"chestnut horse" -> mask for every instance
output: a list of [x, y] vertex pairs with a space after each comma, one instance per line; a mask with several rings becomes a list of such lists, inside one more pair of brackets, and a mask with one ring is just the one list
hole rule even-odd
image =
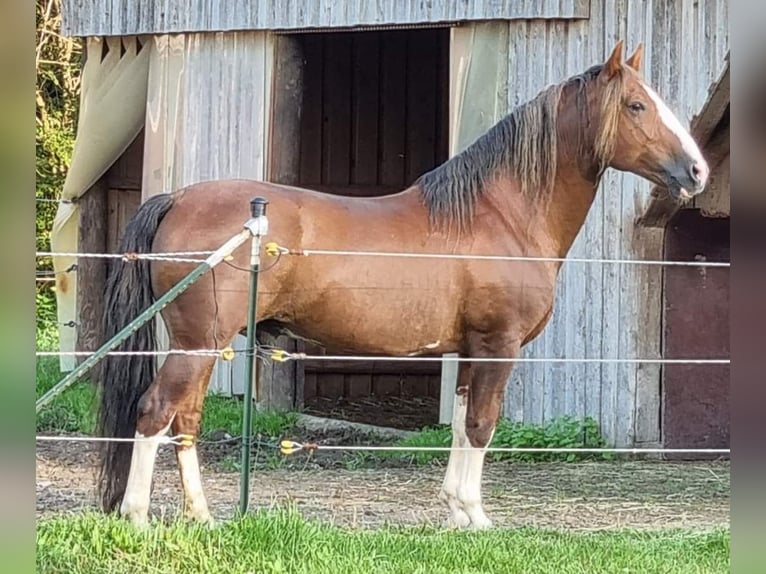
[[[424, 175], [404, 191], [380, 198], [349, 198], [257, 181], [211, 181], [153, 197], [144, 203], [126, 227], [120, 252], [166, 252], [216, 249], [244, 226], [252, 197], [263, 196], [269, 201], [270, 231], [266, 239], [290, 248], [565, 257], [585, 219], [606, 168], [629, 171], [668, 188], [676, 198], [688, 198], [704, 190], [709, 169], [696, 144], [658, 95], [641, 79], [641, 46], [624, 63], [620, 41], [607, 61], [547, 89], [506, 116], [465, 150]], [[372, 258], [358, 255], [343, 257], [284, 257], [260, 278], [258, 319], [262, 327], [320, 343], [331, 353], [361, 353], [392, 356], [457, 353], [464, 357], [513, 357], [543, 330], [552, 313], [559, 263], [525, 261], [509, 263], [464, 259]], [[102, 370], [99, 425], [102, 436], [148, 437], [166, 433], [196, 435], [215, 357], [170, 355], [156, 374], [152, 357], [108, 357]], [[481, 505], [481, 481], [485, 449], [492, 439], [512, 365], [508, 362], [460, 363], [452, 423], [453, 447], [439, 497], [448, 505], [450, 525], [480, 528], [492, 525]], [[221, 266], [204, 276], [162, 311], [172, 349], [223, 349], [245, 328], [249, 273], [233, 267], [248, 268], [249, 245], [235, 251], [233, 266]], [[146, 525], [157, 441], [106, 444], [102, 453], [99, 485], [102, 505], [107, 512], [117, 509], [132, 522]], [[107, 283], [105, 333], [109, 338], [188, 273], [193, 264], [143, 260], [113, 263]], [[195, 446], [177, 446], [176, 451], [185, 500], [185, 517], [210, 522], [211, 518], [203, 491]], [[154, 350], [154, 329], [149, 323], [121, 347], [130, 350]]]

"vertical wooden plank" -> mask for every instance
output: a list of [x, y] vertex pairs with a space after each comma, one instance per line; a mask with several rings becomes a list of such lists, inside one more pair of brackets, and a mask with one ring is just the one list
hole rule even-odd
[[[571, 288], [569, 284], [571, 276], [579, 271], [565, 264], [560, 271], [556, 287], [556, 302], [552, 319], [546, 330], [549, 340], [546, 352], [547, 357], [565, 357], [567, 346], [567, 324], [573, 324], [576, 318], [576, 308], [565, 304]], [[545, 55], [547, 73], [544, 85], [561, 82], [572, 73], [566, 69], [567, 62], [566, 23], [554, 21], [545, 23], [546, 50]], [[546, 389], [549, 398], [546, 402], [545, 419], [549, 421], [567, 414], [569, 387], [567, 380], [569, 365], [555, 362], [550, 364], [546, 376]]]
[[112, 253], [117, 251], [123, 234], [124, 229], [128, 221], [140, 206], [141, 202], [141, 190], [109, 189], [107, 193], [108, 214], [107, 217], [107, 252]]
[[[300, 132], [303, 97], [303, 50], [299, 39], [294, 36], [281, 35], [276, 38], [275, 49], [274, 88], [270, 131], [271, 133], [269, 181], [290, 185], [299, 184], [301, 136]], [[304, 362], [289, 362], [271, 365], [268, 395], [268, 403], [261, 404], [261, 408], [293, 409], [302, 407], [303, 390], [301, 386], [303, 378]], [[273, 344], [279, 348], [294, 349], [297, 343], [284, 335], [276, 338]]]
[[[604, 265], [586, 265], [584, 270], [586, 299], [584, 346], [582, 356], [591, 357], [602, 357], [602, 340], [604, 333], [603, 317], [604, 313]], [[603, 182], [598, 191], [586, 222], [584, 253], [587, 257], [604, 257], [603, 251], [605, 195], [607, 191]], [[585, 64], [589, 66], [604, 60], [605, 54], [603, 23], [603, 7], [591, 10], [590, 21], [579, 23], [582, 29], [584, 50], [586, 57]], [[582, 384], [584, 388], [584, 416], [593, 418], [601, 424], [601, 398], [602, 364], [585, 364]]]
[[[620, 330], [619, 353], [621, 357], [634, 357], [639, 355], [639, 333], [643, 337], [659, 337], [659, 330], [655, 333], [651, 333], [652, 326], [657, 323], [635, 323], [640, 314], [639, 299], [643, 306], [652, 295], [639, 286], [645, 285], [646, 275], [638, 266], [623, 265], [621, 271], [621, 299], [620, 320], [622, 325], [634, 323], [637, 328]], [[639, 258], [642, 248], [639, 243], [642, 237], [633, 230], [634, 222], [649, 193], [649, 183], [636, 176], [626, 174], [623, 179], [622, 194], [622, 257], [633, 259]], [[618, 406], [620, 413], [616, 432], [618, 437], [616, 444], [620, 446], [630, 446], [635, 444], [638, 372], [638, 365], [620, 365], [620, 371], [618, 393]], [[624, 36], [631, 49], [646, 36], [643, 14], [649, 9], [648, 0], [633, 0], [624, 16], [626, 32]]]
[[301, 120], [300, 143], [300, 183], [305, 186], [318, 185], [322, 183], [321, 169], [322, 161], [323, 96], [322, 89], [323, 64], [324, 60], [323, 52], [324, 44], [322, 35], [304, 35], [302, 39], [305, 62], [303, 110]]
[[395, 31], [383, 36], [381, 48], [381, 61], [380, 106], [381, 110], [380, 125], [380, 154], [379, 185], [402, 186], [405, 179], [404, 163], [405, 145], [404, 127], [405, 123], [406, 79], [406, 52], [407, 32]]
[[[106, 283], [106, 259], [82, 258], [76, 262], [77, 268], [75, 272], [80, 279], [77, 283], [77, 332], [76, 351], [96, 351], [103, 340], [102, 323], [104, 313], [104, 300], [103, 295]], [[78, 251], [85, 253], [105, 253], [107, 246], [107, 231], [108, 199], [105, 178], [103, 177], [79, 199], [79, 213], [78, 234], [79, 238]], [[97, 370], [91, 370], [91, 382], [96, 377]]]
[[[302, 410], [305, 404], [306, 384], [306, 378], [305, 363], [300, 360], [300, 364], [296, 364], [294, 372], [295, 384], [295, 393], [294, 406], [296, 410]], [[297, 353], [305, 353], [305, 344], [301, 341], [294, 341], [294, 348]]]
[[[428, 375], [427, 379], [428, 381], [428, 391], [427, 396], [438, 399], [440, 398], [440, 394], [441, 376], [433, 375]], [[441, 411], [439, 419], [441, 421]]]
[[323, 85], [324, 123], [322, 142], [322, 183], [330, 185], [349, 185], [350, 175], [351, 121], [351, 37], [347, 34], [339, 34], [325, 44]]
[[332, 398], [339, 398], [343, 396], [344, 390], [344, 375], [340, 373], [326, 373], [318, 372], [316, 374], [317, 396]]
[[295, 186], [300, 180], [301, 121], [303, 98], [303, 50], [297, 37], [286, 35], [277, 36], [275, 47], [275, 62], [273, 103], [271, 120], [270, 167], [268, 177], [269, 181]]
[[449, 75], [450, 63], [450, 29], [441, 29], [437, 35], [438, 47], [436, 70], [437, 75], [435, 84], [436, 100], [435, 145], [435, 162], [438, 166], [449, 158], [449, 93], [450, 79]]
[[[571, 357], [582, 357], [589, 356], [586, 351], [587, 336], [599, 337], [597, 333], [588, 333], [587, 328], [588, 316], [593, 312], [590, 298], [593, 294], [589, 293], [586, 287], [586, 281], [593, 265], [568, 265], [567, 270], [567, 284], [563, 304], [567, 308], [568, 319], [565, 327], [566, 333], [564, 356]], [[585, 418], [585, 387], [587, 383], [586, 364], [567, 364], [565, 371], [565, 398], [564, 413], [579, 419]], [[584, 44], [585, 35], [582, 21], [568, 23], [565, 35], [566, 67], [568, 76], [577, 73], [592, 65]], [[589, 229], [593, 224], [594, 208], [592, 207], [570, 251], [572, 257], [595, 257], [588, 242]]]
[[387, 396], [401, 396], [401, 376], [396, 374], [380, 374], [378, 375], [373, 375], [373, 391], [375, 395], [384, 397]]
[[[636, 270], [638, 277], [637, 284], [641, 289], [636, 320], [639, 327], [636, 354], [641, 357], [658, 358], [662, 357], [662, 319], [663, 269], [645, 266]], [[660, 443], [661, 384], [662, 366], [646, 364], [637, 366], [635, 406], [635, 442], [656, 444]], [[639, 258], [649, 260], [658, 260], [663, 258], [663, 246], [664, 230], [638, 227], [636, 231]]]
[[[523, 75], [526, 79], [523, 102], [530, 101], [546, 84], [549, 77], [546, 69], [550, 63], [545, 63], [546, 45], [545, 25], [544, 21], [531, 21], [528, 27], [528, 59], [525, 71]], [[540, 424], [545, 422], [546, 404], [550, 402], [547, 374], [549, 365], [543, 364], [525, 364], [524, 377], [525, 392], [524, 397], [529, 402], [525, 416], [526, 422]], [[527, 350], [526, 356], [549, 357], [548, 346], [550, 329], [546, 328]], [[518, 73], [513, 77], [520, 78]]]
[[347, 375], [345, 381], [345, 387], [344, 396], [350, 398], [368, 397], [372, 392], [372, 373], [353, 373]]
[[[440, 389], [439, 398], [440, 396], [439, 424], [449, 424], [452, 420], [454, 406], [454, 402], [459, 362], [452, 360], [442, 361], [441, 374]], [[456, 353], [444, 354], [445, 357], [458, 357]]]
[[409, 40], [410, 44], [407, 56], [407, 116], [405, 154], [405, 185], [412, 183], [418, 176], [434, 167], [434, 143], [436, 111], [435, 87], [437, 83], [436, 78], [437, 34], [438, 30], [425, 30], [410, 36]]
[[[295, 409], [295, 379], [294, 375], [296, 362], [281, 364], [268, 361], [259, 360], [257, 365], [255, 398], [257, 408], [262, 411], [279, 410], [283, 411]], [[258, 332], [258, 341], [260, 345], [276, 347], [279, 345], [279, 338], [263, 332]], [[289, 340], [281, 342], [283, 347], [292, 350]]]
[[305, 372], [304, 395], [304, 403], [308, 402], [318, 396], [317, 381], [317, 374], [314, 372]]
[[406, 374], [404, 385], [402, 391], [404, 396], [413, 397], [423, 397], [428, 396], [428, 375], [420, 374]]
[[357, 185], [375, 185], [378, 180], [378, 130], [379, 98], [379, 50], [381, 34], [376, 31], [353, 36], [353, 97], [351, 174], [350, 183]]
[[[604, 302], [604, 336], [602, 346], [602, 357], [614, 359], [620, 358], [621, 331], [626, 327], [621, 322], [621, 308], [623, 304], [621, 282], [625, 270], [623, 265], [605, 265]], [[604, 257], [618, 259], [624, 255], [621, 229], [623, 222], [623, 186], [626, 182], [622, 174], [611, 172], [605, 179], [604, 191], [605, 195], [604, 248]], [[621, 424], [620, 415], [620, 391], [627, 373], [621, 364], [609, 363], [604, 365], [602, 383], [602, 400], [601, 415], [604, 422], [604, 432], [609, 441], [617, 443], [622, 437], [617, 435]], [[613, 4], [607, 4], [604, 29], [606, 44], [606, 57], [618, 40], [625, 37], [625, 16], [627, 5], [627, 0], [619, 0]]]
[[[508, 111], [512, 110], [525, 100], [526, 96], [527, 37], [528, 22], [524, 20], [509, 21], [509, 28], [508, 87]], [[506, 388], [504, 411], [506, 417], [518, 422], [525, 421], [526, 406], [529, 401], [529, 394], [525, 392], [528, 376], [530, 364], [516, 364], [513, 368], [509, 382]], [[521, 352], [523, 356], [528, 356], [530, 345]]]

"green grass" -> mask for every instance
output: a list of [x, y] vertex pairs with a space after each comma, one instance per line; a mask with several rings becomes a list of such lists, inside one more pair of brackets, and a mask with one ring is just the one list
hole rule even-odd
[[[38, 432], [61, 432], [83, 434], [92, 434], [95, 427], [94, 388], [88, 381], [78, 381], [59, 395], [37, 415], [36, 428]], [[36, 368], [36, 398], [38, 398], [60, 381], [63, 376], [59, 369], [59, 357], [38, 357]]]
[[[205, 400], [201, 425], [202, 429], [201, 438], [205, 439], [215, 431], [223, 431], [233, 436], [241, 436], [242, 426], [243, 409], [241, 400], [217, 395], [210, 395]], [[253, 433], [256, 435], [260, 434], [272, 438], [279, 438], [295, 426], [298, 419], [298, 414], [294, 412], [287, 412], [274, 411], [270, 412], [253, 412]]]
[[703, 532], [681, 530], [659, 531], [607, 531], [588, 533], [550, 531], [533, 529], [497, 530], [481, 532], [456, 532], [427, 527], [389, 527], [373, 531], [347, 530], [301, 518], [294, 510], [259, 512], [240, 521], [233, 521], [212, 529], [180, 523], [167, 525], [157, 524], [143, 533], [120, 520], [97, 515], [42, 519], [37, 526], [37, 571], [48, 573], [220, 573], [408, 573], [470, 573], [579, 574], [586, 573], [653, 574], [708, 574], [729, 572], [729, 530], [725, 529]]
[[[601, 448], [606, 446], [596, 421], [590, 417], [581, 421], [570, 417], [562, 417], [543, 425], [525, 424], [502, 419], [498, 423], [491, 446], [509, 448]], [[570, 453], [513, 453], [494, 452], [488, 454], [488, 460], [549, 461], [570, 461], [590, 459], [611, 460], [615, 457], [609, 453], [590, 454]], [[436, 426], [423, 429], [417, 433], [394, 443], [398, 446], [417, 447], [450, 447], [452, 434], [450, 426]], [[407, 459], [417, 464], [427, 464], [437, 461], [447, 461], [448, 452], [419, 451], [415, 452], [393, 451], [381, 451], [373, 454], [360, 453], [357, 465], [372, 459]]]
[[[580, 421], [564, 417], [543, 426], [517, 423], [501, 418], [491, 444], [497, 447], [586, 447], [597, 448], [605, 445], [596, 422], [590, 418]], [[91, 435], [95, 427], [95, 389], [87, 380], [76, 383], [53, 400], [37, 417], [37, 432], [62, 432]], [[242, 415], [242, 401], [235, 398], [212, 395], [206, 398], [201, 425], [201, 440], [218, 440], [227, 435], [234, 437], [241, 435]], [[448, 453], [425, 451], [416, 452], [394, 451], [381, 451], [373, 453], [360, 452], [349, 455], [345, 463], [352, 468], [361, 467], [368, 463], [388, 459], [397, 459], [421, 465], [446, 460]], [[273, 440], [284, 436], [294, 428], [298, 415], [293, 412], [265, 412], [253, 414], [253, 433], [265, 440]], [[405, 439], [398, 441], [395, 445], [422, 447], [427, 446], [448, 447], [451, 443], [451, 430], [449, 426], [439, 426], [425, 429]], [[548, 453], [489, 453], [489, 460], [510, 459], [524, 461], [558, 460], [569, 461], [591, 458], [611, 459], [611, 454], [591, 455]], [[62, 377], [56, 357], [38, 357], [36, 395], [40, 396], [58, 382]]]
[[[95, 428], [95, 389], [89, 381], [78, 381], [59, 395], [38, 414], [36, 424], [37, 432], [64, 432], [91, 435]], [[213, 434], [218, 435], [225, 433], [235, 436], [241, 435], [242, 427], [242, 401], [234, 398], [213, 395], [206, 398], [201, 425], [201, 439], [205, 440]], [[297, 414], [289, 412], [253, 413], [253, 434], [277, 439], [293, 428], [297, 420]], [[58, 357], [37, 357], [36, 395], [38, 398], [57, 383], [63, 376], [59, 369]]]

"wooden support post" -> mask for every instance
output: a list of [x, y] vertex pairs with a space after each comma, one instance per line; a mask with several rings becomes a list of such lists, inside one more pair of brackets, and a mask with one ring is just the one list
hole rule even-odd
[[[285, 35], [276, 37], [275, 50], [275, 67], [273, 91], [268, 181], [296, 186], [299, 182], [300, 160], [300, 131], [303, 96], [303, 54], [300, 40], [294, 36]], [[257, 393], [258, 401], [256, 407], [260, 410], [290, 410], [303, 407], [303, 394], [304, 368], [302, 362], [291, 361], [286, 363], [263, 363], [258, 370]], [[259, 338], [264, 345], [272, 345], [292, 352], [297, 350], [295, 341], [283, 335], [276, 338], [260, 331]], [[279, 213], [274, 213], [273, 217], [279, 217]]]
[[[77, 326], [76, 351], [95, 351], [103, 341], [102, 322], [104, 311], [104, 294], [107, 264], [105, 259], [95, 258], [82, 258], [77, 260]], [[105, 180], [102, 178], [87, 191], [79, 200], [80, 213], [78, 234], [79, 238], [78, 251], [82, 253], [105, 253], [107, 248], [107, 192]]]
[[[452, 420], [454, 399], [457, 383], [458, 370], [459, 362], [452, 360], [442, 361], [439, 417], [439, 424], [450, 424]], [[457, 354], [445, 354], [444, 357], [457, 357]]]

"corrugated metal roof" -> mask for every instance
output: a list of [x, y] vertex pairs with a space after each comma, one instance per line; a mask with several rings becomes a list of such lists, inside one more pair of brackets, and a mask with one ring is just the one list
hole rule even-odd
[[242, 0], [64, 0], [62, 8], [63, 13], [62, 32], [69, 36], [99, 36], [242, 30], [279, 30], [425, 24], [504, 19], [560, 18], [567, 19], [588, 18], [590, 11], [590, 0], [276, 0], [255, 2]]

